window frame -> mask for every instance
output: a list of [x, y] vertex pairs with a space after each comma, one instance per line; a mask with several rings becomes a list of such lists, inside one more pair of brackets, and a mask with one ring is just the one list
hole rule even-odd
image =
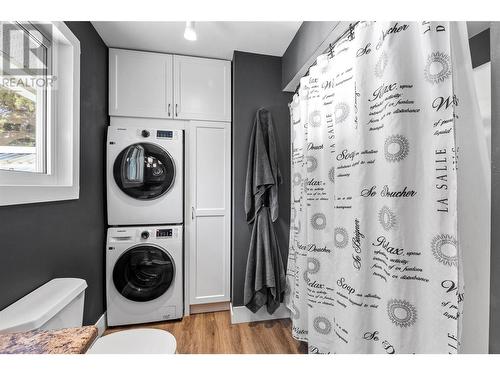
[[37, 23], [37, 30], [49, 36], [48, 30], [51, 26], [51, 49], [47, 57], [48, 66], [51, 70], [52, 76], [57, 78], [55, 82], [56, 87], [48, 90], [46, 97], [46, 128], [44, 144], [46, 148], [45, 173], [0, 170], [0, 205], [11, 205], [75, 199], [79, 199], [79, 137], [80, 115], [79, 111], [80, 103], [80, 44], [78, 39], [63, 22]]

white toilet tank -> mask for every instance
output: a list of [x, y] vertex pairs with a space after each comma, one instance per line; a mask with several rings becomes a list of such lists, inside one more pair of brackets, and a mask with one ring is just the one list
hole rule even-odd
[[0, 333], [22, 332], [36, 329], [47, 330], [59, 329], [82, 326], [83, 313], [85, 289], [87, 288], [86, 280], [74, 278], [57, 278], [48, 282], [6, 308], [0, 312]]

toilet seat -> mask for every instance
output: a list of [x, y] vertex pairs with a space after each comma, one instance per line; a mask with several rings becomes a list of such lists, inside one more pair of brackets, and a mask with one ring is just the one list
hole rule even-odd
[[166, 331], [158, 329], [131, 329], [110, 334], [97, 339], [93, 346], [86, 352], [90, 354], [175, 354], [176, 350], [176, 339], [172, 334]]

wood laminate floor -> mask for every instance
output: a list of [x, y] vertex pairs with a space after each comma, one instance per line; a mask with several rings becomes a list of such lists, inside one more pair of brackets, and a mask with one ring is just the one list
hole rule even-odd
[[235, 324], [231, 324], [229, 311], [194, 314], [177, 321], [163, 322], [107, 328], [104, 335], [126, 329], [137, 328], [156, 328], [168, 331], [174, 335], [177, 341], [177, 353], [182, 354], [301, 354], [307, 352], [307, 345], [295, 340], [291, 335], [291, 321], [287, 319], [274, 320], [259, 322]]

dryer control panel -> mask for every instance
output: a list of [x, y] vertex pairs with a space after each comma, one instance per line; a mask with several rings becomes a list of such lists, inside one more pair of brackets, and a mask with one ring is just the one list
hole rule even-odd
[[157, 130], [157, 138], [162, 139], [169, 139], [173, 138], [173, 131], [167, 130]]

